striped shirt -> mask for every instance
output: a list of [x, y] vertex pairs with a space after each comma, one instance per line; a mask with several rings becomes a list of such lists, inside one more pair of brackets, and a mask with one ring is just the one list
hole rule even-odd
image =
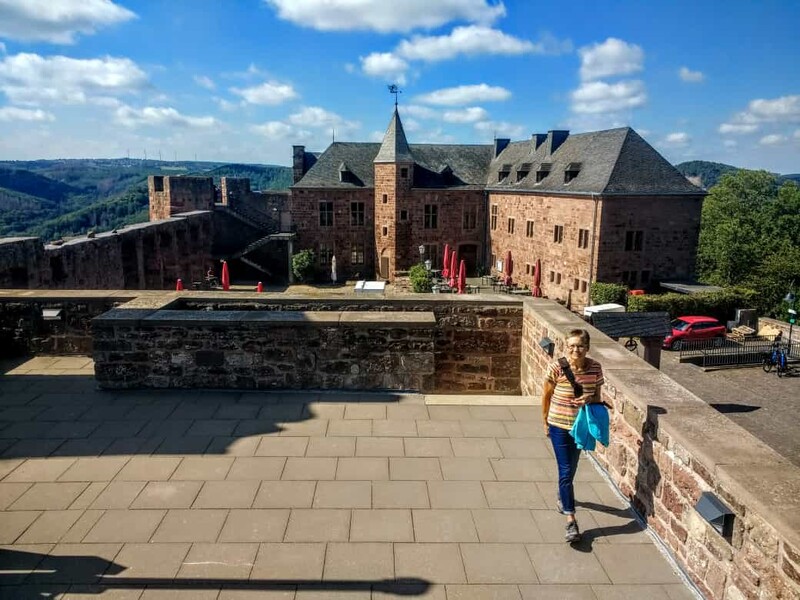
[[[549, 365], [546, 372], [546, 380], [554, 384], [555, 388], [548, 411], [547, 424], [564, 429], [570, 430], [581, 407], [581, 403], [576, 403], [573, 388], [569, 381], [562, 371], [561, 367], [557, 361]], [[598, 387], [604, 383], [601, 364], [587, 357], [582, 370], [573, 369], [576, 381], [583, 386], [584, 395], [593, 395]]]

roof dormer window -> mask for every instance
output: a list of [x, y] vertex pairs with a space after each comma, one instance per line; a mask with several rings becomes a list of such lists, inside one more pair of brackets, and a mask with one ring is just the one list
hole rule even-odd
[[578, 176], [581, 169], [582, 164], [578, 162], [574, 162], [568, 164], [565, 170], [564, 179], [564, 183], [568, 184]]
[[502, 164], [498, 173], [498, 182], [503, 180], [509, 177], [512, 168], [512, 164]]
[[552, 163], [541, 163], [536, 173], [536, 183], [540, 183], [548, 176], [550, 172], [552, 167]]
[[339, 167], [339, 181], [343, 183], [349, 183], [353, 181], [352, 173], [347, 165], [343, 161]]
[[531, 163], [523, 163], [517, 168], [516, 175], [516, 181], [519, 182], [529, 175], [532, 166]]

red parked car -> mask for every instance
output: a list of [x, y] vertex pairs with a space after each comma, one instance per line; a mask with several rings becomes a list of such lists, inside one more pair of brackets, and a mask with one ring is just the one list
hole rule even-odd
[[679, 350], [686, 341], [710, 339], [716, 340], [718, 344], [721, 344], [726, 334], [726, 326], [722, 324], [716, 319], [710, 317], [700, 316], [683, 316], [671, 321], [672, 333], [664, 339], [663, 347], [667, 349]]

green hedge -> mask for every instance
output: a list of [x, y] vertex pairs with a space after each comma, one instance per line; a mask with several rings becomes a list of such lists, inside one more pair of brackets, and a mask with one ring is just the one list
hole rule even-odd
[[626, 305], [628, 294], [628, 289], [625, 285], [612, 283], [593, 282], [591, 286], [590, 297], [593, 305], [613, 303]]
[[430, 272], [425, 267], [423, 264], [416, 264], [409, 271], [409, 279], [414, 293], [428, 293], [432, 291], [432, 280]]
[[294, 254], [292, 258], [292, 267], [293, 273], [299, 282], [305, 282], [311, 280], [314, 274], [314, 267], [315, 257], [313, 251], [306, 249]]
[[718, 319], [723, 323], [733, 319], [737, 308], [754, 308], [758, 306], [759, 295], [756, 291], [744, 288], [727, 288], [718, 292], [704, 292], [696, 294], [688, 294], [670, 293], [658, 295], [649, 295], [629, 296], [627, 306], [628, 312], [641, 312], [664, 311], [668, 312], [671, 318], [694, 315], [710, 316]]

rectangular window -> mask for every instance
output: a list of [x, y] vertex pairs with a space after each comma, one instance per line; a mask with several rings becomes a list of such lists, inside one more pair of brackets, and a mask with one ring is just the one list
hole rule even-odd
[[350, 209], [351, 207], [351, 226], [364, 226], [365, 222], [365, 202], [351, 202]]
[[529, 219], [526, 223], [526, 237], [531, 238], [534, 236], [534, 221], [530, 220]]
[[401, 210], [400, 213], [400, 221], [407, 221], [408, 219], [408, 210]]
[[387, 236], [388, 234], [388, 228], [387, 226], [383, 226], [382, 229], [382, 234], [383, 236]]
[[164, 180], [163, 176], [154, 176], [153, 180], [154, 182], [154, 191], [157, 192], [163, 192], [164, 190]]
[[499, 211], [498, 205], [492, 205], [491, 208], [491, 221], [490, 219], [491, 230], [497, 230], [497, 225], [498, 209]]
[[515, 229], [515, 218], [511, 217], [509, 218], [508, 219], [508, 232], [509, 234], [513, 234]]
[[563, 241], [564, 226], [560, 225], [554, 225], [554, 234], [553, 239], [554, 243], [562, 243]]
[[625, 251], [641, 251], [643, 246], [643, 231], [627, 231], [625, 239]]
[[388, 202], [388, 194], [382, 194], [382, 202], [383, 204], [387, 204]]
[[585, 229], [579, 229], [578, 244], [578, 248], [588, 248], [589, 240], [589, 230]]
[[556, 281], [555, 283], [559, 285], [561, 284], [562, 275], [559, 271], [559, 273], [556, 273]]
[[439, 253], [437, 244], [424, 244], [424, 260], [430, 260], [431, 262], [432, 268], [437, 268], [437, 265], [439, 265]]
[[554, 271], [550, 271], [549, 274], [549, 280], [551, 283], [555, 281], [555, 273]]
[[318, 256], [319, 265], [323, 267], [329, 267], [332, 262], [332, 258], [334, 254], [334, 250], [333, 246], [328, 244], [323, 243], [319, 245]]
[[424, 207], [424, 221], [423, 225], [424, 229], [438, 229], [438, 205], [425, 204]]
[[475, 230], [477, 227], [477, 210], [478, 210], [476, 206], [467, 206], [464, 208], [463, 219], [463, 230]]
[[351, 265], [363, 265], [365, 262], [365, 244], [362, 242], [354, 242], [351, 247]]
[[587, 281], [583, 280], [582, 282], [581, 280], [581, 291], [582, 293], [586, 293], [588, 288], [588, 284]]
[[405, 179], [408, 178], [408, 168], [406, 167], [402, 167], [400, 171], [401, 178]]
[[325, 227], [332, 227], [334, 223], [333, 201], [324, 201], [319, 203], [319, 218], [320, 226]]
[[574, 278], [573, 284], [573, 288], [575, 291], [579, 290], [580, 285], [580, 281], [578, 278]]
[[531, 265], [528, 263], [526, 263], [526, 275], [530, 275], [531, 273]]
[[630, 287], [635, 287], [637, 278], [637, 271], [622, 271], [622, 282]]

